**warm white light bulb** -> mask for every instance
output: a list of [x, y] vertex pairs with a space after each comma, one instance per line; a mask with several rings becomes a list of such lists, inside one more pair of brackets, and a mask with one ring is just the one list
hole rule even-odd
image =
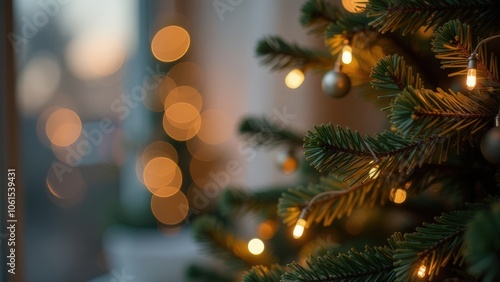
[[425, 277], [426, 273], [426, 266], [422, 264], [419, 269], [417, 273], [417, 275], [420, 279], [421, 278]]
[[391, 189], [390, 195], [393, 202], [397, 204], [401, 204], [401, 203], [405, 202], [407, 196], [407, 192], [403, 189], [400, 188], [396, 189], [392, 188], [394, 189]]
[[265, 247], [265, 246], [261, 239], [255, 238], [251, 240], [250, 240], [248, 244], [248, 251], [254, 255], [258, 255], [262, 253], [264, 251]]
[[348, 64], [350, 64], [352, 60], [352, 49], [349, 45], [345, 45], [342, 50], [342, 62], [347, 65]]
[[476, 69], [474, 68], [468, 68], [467, 70], [467, 74], [466, 85], [469, 90], [473, 90], [476, 85]]
[[293, 69], [293, 70], [289, 72], [285, 78], [285, 85], [291, 89], [295, 89], [299, 87], [303, 82], [305, 78], [304, 73], [299, 69]]
[[374, 164], [374, 166], [370, 169], [369, 174], [370, 178], [375, 179], [379, 176], [380, 172], [379, 169], [379, 165], [374, 162], [375, 161], [370, 161], [369, 165], [370, 164]]
[[300, 238], [303, 234], [306, 224], [306, 220], [299, 218], [297, 221], [297, 222], [293, 231], [293, 237], [296, 239]]

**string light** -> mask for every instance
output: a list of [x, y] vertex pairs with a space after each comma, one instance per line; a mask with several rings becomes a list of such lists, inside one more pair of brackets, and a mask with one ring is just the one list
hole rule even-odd
[[[305, 208], [303, 208], [300, 214], [293, 231], [293, 236], [296, 240], [302, 236], [306, 226], [308, 213], [309, 209], [316, 200], [323, 197], [328, 195], [333, 197], [344, 194], [349, 193], [351, 190], [356, 189], [362, 185], [362, 184], [345, 190], [337, 191], [328, 191], [318, 194], [311, 199], [308, 203]], [[369, 164], [375, 164], [375, 167], [371, 169], [369, 174], [373, 181], [378, 176], [380, 172], [378, 163], [380, 163], [380, 160], [374, 152], [369, 144], [364, 140], [363, 141], [367, 148], [372, 155], [374, 159]]]
[[265, 247], [265, 246], [261, 239], [255, 238], [251, 240], [250, 240], [248, 244], [248, 251], [254, 255], [258, 255], [262, 253], [264, 251]]
[[287, 87], [291, 89], [295, 89], [299, 87], [303, 82], [305, 78], [304, 73], [299, 69], [293, 69], [286, 75], [285, 79], [285, 83]]
[[426, 275], [426, 268], [425, 264], [422, 264], [419, 268], [418, 273], [417, 271], [417, 276], [420, 278], [424, 278]]
[[308, 210], [309, 204], [308, 207], [304, 208], [301, 212], [294, 228], [293, 232], [293, 236], [295, 239], [299, 239], [303, 234], [307, 223]]
[[493, 39], [498, 38], [500, 37], [500, 35], [497, 35], [486, 38], [479, 42], [474, 50], [471, 54], [468, 59], [467, 68], [467, 72], [466, 85], [469, 90], [473, 90], [475, 88], [476, 84], [477, 63], [478, 55], [478, 50], [481, 45]]
[[466, 81], [466, 85], [469, 90], [473, 90], [475, 88], [476, 84], [476, 71], [477, 63], [476, 59], [473, 59], [469, 58], [468, 63], [467, 76]]
[[297, 221], [293, 231], [293, 236], [295, 239], [299, 239], [303, 234], [305, 230], [307, 223], [307, 218], [309, 214], [309, 210], [313, 203], [317, 200], [323, 197], [328, 196], [332, 197], [332, 198], [340, 195], [348, 193], [352, 190], [358, 188], [365, 184], [359, 184], [361, 185], [350, 187], [349, 189], [337, 191], [329, 191], [323, 192], [314, 196], [302, 210]]
[[350, 46], [346, 44], [343, 48], [342, 51], [342, 62], [347, 65], [348, 63], [349, 65], [352, 61], [352, 50], [351, 46]]
[[407, 193], [404, 189], [398, 188], [397, 189], [393, 188], [390, 192], [391, 199], [394, 203], [399, 204], [403, 203], [406, 199], [407, 195]]

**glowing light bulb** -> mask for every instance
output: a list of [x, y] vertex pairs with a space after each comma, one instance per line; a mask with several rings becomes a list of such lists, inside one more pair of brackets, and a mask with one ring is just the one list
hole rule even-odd
[[391, 191], [391, 197], [393, 202], [397, 204], [401, 204], [402, 203], [405, 201], [407, 196], [407, 192], [403, 189], [400, 188], [396, 189], [393, 188]]
[[375, 161], [370, 161], [369, 165], [370, 164], [376, 164], [370, 169], [369, 174], [370, 178], [374, 179], [378, 177], [380, 173], [379, 169], [379, 165], [374, 162]]
[[306, 224], [306, 220], [305, 220], [301, 218], [298, 219], [293, 231], [293, 236], [295, 239], [299, 239], [303, 234]]
[[352, 49], [349, 45], [345, 45], [342, 50], [342, 62], [347, 65], [348, 64], [350, 64], [352, 60]]
[[300, 69], [294, 69], [290, 71], [285, 78], [285, 83], [287, 87], [291, 89], [295, 89], [299, 87], [303, 82], [305, 77], [303, 73]]
[[417, 275], [420, 279], [421, 278], [425, 277], [426, 273], [426, 266], [422, 264], [419, 269], [417, 273]]
[[474, 68], [468, 68], [467, 70], [467, 74], [466, 85], [469, 90], [473, 90], [476, 85], [476, 69]]
[[251, 240], [250, 240], [248, 244], [248, 251], [254, 255], [258, 255], [262, 253], [264, 251], [265, 247], [265, 246], [261, 239], [255, 238]]

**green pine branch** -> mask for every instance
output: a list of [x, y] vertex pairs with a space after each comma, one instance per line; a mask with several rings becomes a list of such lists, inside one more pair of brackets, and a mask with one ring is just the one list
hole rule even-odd
[[373, 67], [370, 75], [373, 88], [380, 91], [387, 92], [378, 98], [394, 98], [403, 90], [410, 86], [416, 89], [424, 88], [424, 84], [418, 72], [414, 75], [412, 66], [406, 66], [404, 58], [396, 54], [394, 55], [389, 55], [378, 61], [376, 65]]
[[235, 277], [232, 275], [228, 275], [228, 273], [222, 273], [210, 267], [207, 267], [195, 264], [191, 264], [185, 271], [187, 281], [192, 282], [210, 282], [214, 281], [221, 282], [231, 282], [235, 281]]
[[481, 278], [480, 281], [489, 282], [500, 281], [500, 252], [500, 245], [498, 241], [498, 235], [500, 232], [500, 199], [498, 199], [492, 204], [490, 209], [479, 212], [471, 222], [467, 225], [465, 233], [465, 245], [463, 253], [466, 259], [468, 272], [473, 275]]
[[253, 212], [267, 215], [268, 216], [276, 215], [276, 207], [281, 194], [289, 188], [287, 187], [278, 187], [274, 188], [263, 189], [258, 191], [249, 191], [241, 189], [227, 189], [222, 193], [220, 207], [225, 214], [240, 215], [247, 212]]
[[437, 91], [422, 89], [418, 90], [411, 87], [406, 87], [393, 101], [390, 107], [391, 111], [389, 118], [392, 124], [407, 138], [414, 140], [427, 138], [431, 136], [436, 135], [450, 139], [458, 145], [460, 142], [467, 141], [477, 140], [487, 128], [491, 127], [493, 118], [498, 112], [498, 101], [491, 96], [478, 91], [465, 95], [460, 92], [456, 93], [451, 90], [446, 92], [438, 88]]
[[278, 264], [272, 264], [274, 265], [266, 266], [260, 265], [254, 266], [247, 272], [243, 275], [242, 280], [243, 282], [247, 282], [276, 281], [280, 281], [281, 275], [286, 272], [286, 268]]
[[[370, 21], [366, 16], [366, 13], [344, 13], [342, 17], [335, 22], [330, 23], [326, 28], [325, 33], [327, 44], [332, 53], [336, 54], [341, 51], [342, 47], [347, 43], [359, 46], [362, 50], [368, 42], [366, 41], [373, 41], [375, 31], [367, 26]], [[365, 37], [370, 39], [368, 40], [361, 40]]]
[[272, 146], [287, 143], [293, 146], [302, 146], [302, 139], [300, 135], [290, 130], [278, 125], [270, 120], [265, 118], [247, 117], [240, 123], [239, 130], [240, 134], [244, 135], [253, 146]]
[[329, 191], [336, 191], [337, 193], [325, 196], [317, 199], [308, 208], [309, 213], [307, 218], [308, 224], [323, 222], [323, 226], [330, 226], [335, 219], [339, 219], [345, 216], [349, 216], [355, 208], [369, 208], [378, 203], [383, 204], [389, 198], [390, 188], [393, 184], [392, 180], [385, 178], [378, 178], [359, 185], [349, 188], [344, 184], [332, 177], [325, 177], [320, 179], [320, 183], [316, 184], [310, 184], [306, 187], [300, 186], [291, 189], [283, 193], [278, 203], [278, 215], [282, 218], [284, 223], [288, 225], [295, 224], [301, 212], [307, 205], [312, 198], [321, 193]]
[[394, 255], [394, 263], [396, 276], [398, 281], [411, 281], [416, 280], [416, 275], [421, 265], [426, 265], [426, 276], [430, 281], [434, 276], [439, 274], [440, 268], [444, 267], [450, 261], [454, 264], [462, 264], [463, 260], [464, 234], [467, 226], [475, 217], [480, 211], [488, 209], [495, 200], [493, 197], [488, 197], [485, 202], [469, 204], [468, 209], [443, 213], [440, 217], [436, 217], [434, 223], [424, 223], [423, 227], [418, 227], [415, 233], [405, 234], [404, 241], [398, 242], [398, 247]]
[[257, 45], [256, 50], [257, 56], [261, 58], [261, 63], [269, 66], [273, 69], [298, 68], [301, 69], [332, 69], [334, 65], [334, 59], [329, 52], [322, 50], [314, 50], [305, 48], [293, 43], [289, 43], [276, 36], [270, 36], [260, 40]]
[[[440, 59], [442, 68], [459, 69], [448, 76], [453, 76], [458, 75], [465, 76], [467, 71], [467, 61], [475, 47], [472, 43], [471, 27], [467, 24], [461, 22], [457, 20], [453, 20], [443, 25], [435, 31], [432, 42], [432, 49], [436, 54], [436, 58]], [[488, 55], [485, 44], [478, 49], [477, 71], [478, 83], [487, 86], [491, 86], [496, 88], [500, 88], [500, 81], [496, 56], [492, 53]]]
[[389, 31], [392, 32], [401, 29], [403, 35], [414, 32], [423, 27], [433, 27], [440, 26], [451, 20], [457, 19], [470, 24], [477, 30], [482, 32], [495, 25], [500, 15], [500, 3], [495, 0], [464, 0], [458, 1], [454, 0], [434, 1], [418, 1], [396, 0], [370, 0], [366, 6], [367, 16], [376, 18], [369, 24], [376, 28], [382, 33]]
[[335, 129], [330, 123], [325, 125], [315, 126], [316, 132], [309, 131], [304, 140], [305, 155], [308, 162], [320, 172], [333, 174], [345, 181], [349, 181], [351, 185], [359, 181], [363, 182], [370, 179], [370, 172], [376, 172], [381, 177], [389, 177], [396, 172], [407, 174], [417, 167], [435, 160], [440, 163], [446, 160], [450, 145], [447, 139], [438, 135], [434, 135], [418, 140], [412, 141], [395, 132], [384, 132], [373, 137], [361, 137], [357, 131], [353, 132], [348, 128], [344, 129], [339, 126]]
[[353, 249], [346, 254], [333, 255], [330, 251], [326, 255], [317, 257], [310, 257], [306, 260], [307, 266], [303, 266], [296, 262], [290, 264], [291, 271], [286, 272], [282, 277], [282, 281], [357, 281], [393, 281], [395, 277], [394, 272], [393, 258], [394, 252], [398, 242], [402, 240], [401, 234], [397, 233], [388, 239], [388, 246], [376, 247], [366, 246], [364, 251], [360, 252]]
[[300, 24], [305, 27], [311, 27], [313, 32], [324, 32], [325, 28], [331, 23], [335, 23], [341, 16], [340, 10], [335, 6], [331, 5], [331, 2], [327, 0], [310, 0], [305, 2], [301, 8]]
[[[482, 203], [469, 204], [467, 209], [445, 213], [435, 218], [435, 222], [418, 227], [414, 233], [408, 233], [403, 236], [399, 233], [395, 233], [388, 241], [388, 246], [378, 247], [366, 246], [365, 252], [359, 252], [353, 249], [346, 254], [333, 255], [329, 253], [323, 256], [309, 257], [306, 261], [307, 266], [303, 266], [295, 261], [288, 266], [291, 270], [282, 275], [282, 281], [417, 281], [417, 273], [421, 265], [426, 265], [425, 277], [430, 280], [439, 274], [440, 269], [444, 267], [450, 262], [454, 264], [462, 264], [464, 260], [464, 248], [464, 234], [468, 228], [478, 228], [470, 236], [476, 241], [480, 241], [483, 237], [479, 230], [485, 230], [485, 226], [500, 226], [500, 216], [498, 202], [498, 198], [489, 197]], [[497, 262], [498, 254], [494, 251], [499, 249], [494, 245], [494, 250], [482, 248], [479, 252], [492, 255], [491, 259], [485, 261], [481, 255], [475, 257], [476, 261], [481, 261], [480, 274], [488, 275], [487, 271], [499, 264], [491, 264]], [[496, 201], [496, 204], [492, 210], [499, 215], [499, 219], [488, 218], [490, 224], [484, 224], [483, 218], [478, 216], [492, 207]], [[487, 231], [491, 236], [496, 236], [499, 232], [493, 228]], [[497, 237], [491, 237], [487, 244], [495, 244]], [[495, 270], [492, 278], [500, 272]], [[483, 223], [480, 228], [476, 220]], [[473, 259], [470, 257], [465, 257], [465, 259]], [[483, 267], [489, 265], [488, 269]]]
[[205, 245], [209, 253], [217, 255], [224, 260], [235, 269], [242, 270], [250, 268], [251, 266], [260, 264], [267, 265], [274, 263], [277, 259], [266, 251], [259, 255], [253, 255], [248, 251], [247, 242], [244, 241], [238, 238], [229, 230], [225, 227], [223, 223], [213, 216], [204, 215], [196, 218], [193, 224], [193, 232], [195, 240]]

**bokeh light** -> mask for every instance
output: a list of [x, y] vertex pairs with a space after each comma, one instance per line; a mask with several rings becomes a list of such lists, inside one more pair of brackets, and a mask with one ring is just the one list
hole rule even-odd
[[186, 145], [190, 153], [193, 157], [202, 161], [210, 161], [215, 159], [220, 156], [222, 150], [221, 145], [210, 145], [202, 141], [199, 137], [196, 136], [186, 141]]
[[299, 87], [303, 82], [305, 77], [303, 73], [300, 69], [294, 69], [288, 73], [285, 78], [285, 83], [287, 87], [291, 89], [295, 89]]
[[73, 111], [69, 109], [64, 108], [60, 108], [51, 113], [46, 122], [45, 130], [48, 138], [51, 143], [57, 146], [63, 147], [64, 146], [68, 146], [76, 141], [80, 135], [82, 131], [82, 124], [80, 119], [78, 115]]
[[248, 244], [248, 251], [254, 255], [258, 255], [262, 253], [264, 251], [265, 247], [264, 243], [260, 239], [257, 238], [251, 239]]
[[209, 177], [209, 173], [213, 171], [219, 171], [223, 169], [219, 163], [215, 160], [209, 161], [203, 161], [193, 157], [190, 163], [190, 174], [192, 179], [194, 183], [200, 187], [204, 187], [207, 183], [211, 181]]
[[85, 183], [82, 175], [79, 169], [67, 166], [63, 164], [59, 163], [53, 163], [47, 174], [46, 178], [46, 182], [48, 190], [52, 195], [59, 199], [67, 200], [75, 198], [80, 198], [83, 194], [85, 187]]
[[169, 143], [161, 140], [157, 140], [148, 145], [136, 159], [136, 173], [139, 180], [144, 184], [143, 176], [145, 167], [149, 162], [155, 158], [160, 157], [164, 157], [170, 159], [176, 163], [178, 162], [178, 154], [175, 148]]
[[354, 13], [360, 13], [364, 11], [366, 4], [367, 3], [357, 3], [362, 1], [358, 0], [342, 0], [342, 4], [345, 9], [349, 12]]
[[277, 225], [276, 221], [271, 220], [267, 220], [259, 224], [257, 229], [259, 237], [265, 240], [271, 239], [275, 234], [278, 228], [278, 223]]
[[156, 196], [161, 197], [167, 197], [172, 195], [176, 193], [180, 188], [182, 184], [182, 174], [177, 164], [172, 160], [168, 158], [162, 157], [157, 157], [148, 162], [144, 169], [143, 177], [144, 183], [150, 192]]
[[296, 158], [292, 156], [289, 156], [282, 162], [280, 167], [282, 172], [285, 174], [291, 174], [297, 170], [298, 166], [298, 162]]
[[183, 28], [179, 26], [174, 25], [165, 27], [156, 33], [151, 43], [151, 49], [154, 56], [159, 60], [163, 62], [172, 62], [177, 60], [181, 58], [187, 51], [190, 45], [190, 37], [188, 32]]
[[200, 114], [190, 123], [188, 128], [181, 128], [171, 122], [168, 118], [166, 112], [163, 117], [163, 127], [166, 133], [172, 138], [178, 141], [185, 141], [190, 139], [194, 137], [198, 133], [200, 129], [202, 124], [202, 120]]
[[152, 194], [151, 203], [151, 210], [156, 219], [161, 223], [167, 225], [175, 225], [181, 223], [187, 216], [189, 212], [189, 204], [187, 199], [183, 193], [180, 190], [168, 197], [160, 197]]
[[211, 109], [203, 112], [201, 114], [202, 123], [198, 133], [198, 137], [206, 143], [213, 145], [218, 144], [225, 142], [230, 137], [231, 129], [228, 123], [229, 119], [226, 114], [222, 111], [217, 109]]
[[56, 57], [50, 54], [42, 53], [32, 58], [21, 71], [18, 82], [18, 99], [21, 110], [23, 114], [34, 114], [36, 113], [53, 98], [60, 83], [61, 77], [61, 69]]
[[61, 147], [54, 144], [51, 145], [52, 151], [58, 160], [67, 165], [72, 166], [78, 166], [81, 162], [83, 158], [91, 153], [92, 147], [88, 145], [88, 138], [83, 134], [81, 134], [76, 141], [71, 144], [67, 146]]
[[175, 64], [170, 70], [167, 75], [167, 77], [171, 78], [177, 85], [182, 86], [188, 86], [192, 87], [196, 89], [200, 89], [204, 78], [201, 68], [196, 64], [192, 62], [187, 61], [183, 61]]
[[65, 51], [65, 58], [68, 66], [72, 73], [78, 78], [84, 80], [90, 80], [99, 78], [113, 74], [121, 68], [125, 59], [125, 51], [119, 39], [108, 35], [100, 35], [93, 33], [89, 33], [77, 37], [70, 42]]
[[150, 161], [156, 157], [163, 157], [168, 158], [177, 163], [178, 161], [178, 153], [173, 145], [165, 141], [157, 140], [148, 145], [143, 151], [141, 158], [142, 164], [145, 166]]
[[188, 129], [192, 127], [196, 121], [200, 114], [198, 110], [192, 105], [184, 102], [180, 102], [172, 105], [165, 111], [165, 115], [169, 122], [176, 127], [182, 129]]
[[180, 86], [172, 89], [168, 94], [164, 100], [164, 109], [166, 110], [172, 106], [177, 103], [187, 103], [191, 105], [199, 112], [201, 111], [203, 102], [200, 93], [195, 88], [188, 86]]
[[145, 85], [149, 91], [150, 90], [143, 100], [144, 105], [150, 110], [156, 112], [164, 112], [164, 105], [165, 99], [170, 91], [176, 87], [175, 83], [172, 79], [165, 76], [156, 75], [147, 78], [147, 82], [143, 85]]

